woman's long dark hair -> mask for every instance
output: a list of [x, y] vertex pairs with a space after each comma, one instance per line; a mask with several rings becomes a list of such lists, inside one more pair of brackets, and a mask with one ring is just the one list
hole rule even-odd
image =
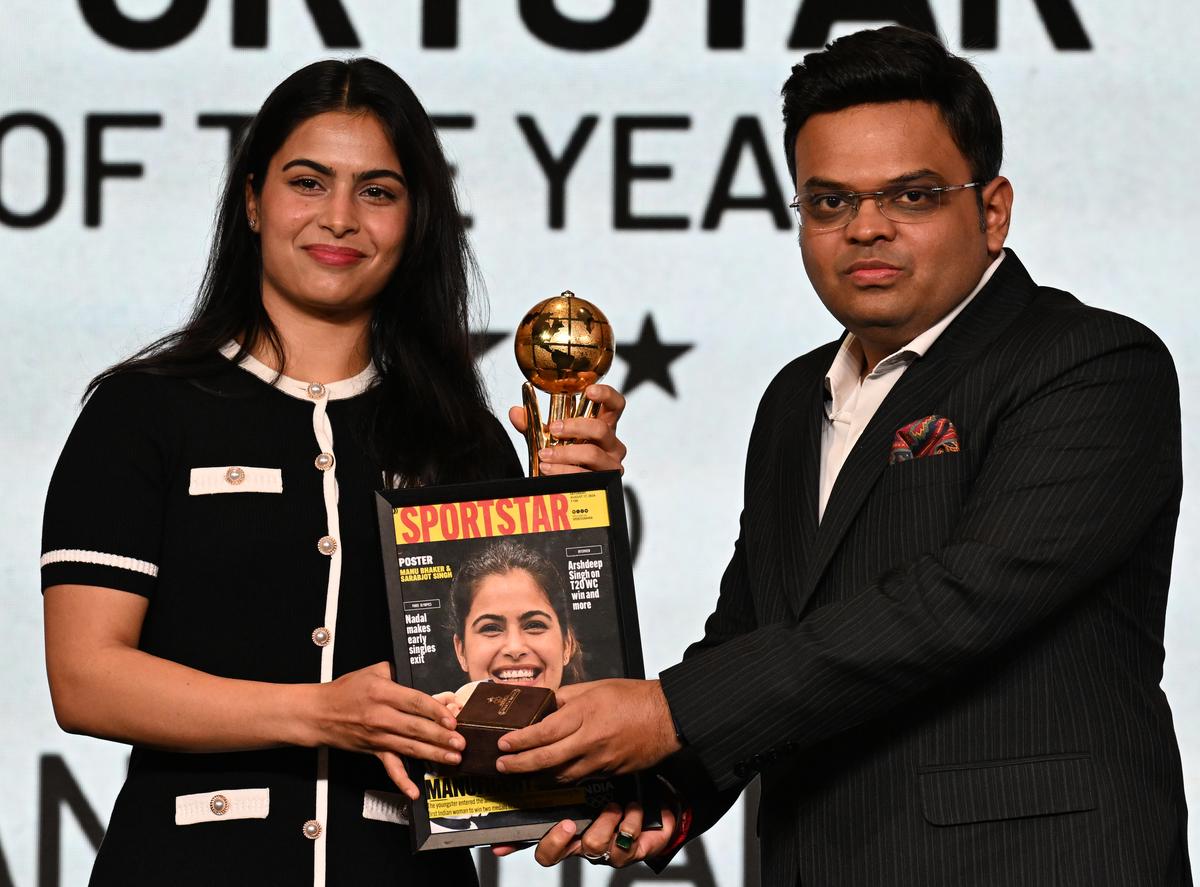
[[367, 59], [318, 61], [294, 73], [273, 90], [243, 134], [230, 161], [216, 220], [207, 266], [191, 316], [182, 328], [162, 337], [91, 381], [87, 394], [110, 375], [132, 371], [191, 376], [211, 373], [217, 349], [236, 338], [245, 349], [259, 343], [273, 349], [283, 367], [284, 348], [261, 300], [261, 259], [257, 237], [248, 227], [244, 191], [247, 180], [260, 192], [270, 160], [295, 128], [305, 120], [332, 110], [373, 113], [389, 136], [405, 173], [411, 210], [403, 258], [376, 300], [370, 327], [370, 354], [380, 374], [377, 407], [365, 433], [367, 444], [385, 472], [419, 483], [477, 479], [486, 462], [480, 455], [491, 446], [510, 446], [490, 414], [469, 346], [470, 284], [479, 279], [463, 226], [450, 171], [431, 120], [408, 85], [386, 65]]

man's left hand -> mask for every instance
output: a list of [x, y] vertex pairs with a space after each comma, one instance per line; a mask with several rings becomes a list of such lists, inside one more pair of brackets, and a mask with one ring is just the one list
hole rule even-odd
[[572, 782], [596, 774], [622, 774], [646, 770], [681, 748], [659, 681], [611, 679], [566, 686], [557, 691], [558, 710], [532, 726], [508, 734], [498, 741], [499, 749], [506, 753], [497, 760], [497, 770], [506, 773], [552, 771], [560, 780]]

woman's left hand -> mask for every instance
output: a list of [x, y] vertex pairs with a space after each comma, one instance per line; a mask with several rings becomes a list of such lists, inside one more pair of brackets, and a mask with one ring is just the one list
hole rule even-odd
[[[584, 391], [584, 395], [599, 405], [599, 412], [595, 418], [570, 418], [550, 424], [549, 430], [554, 436], [575, 442], [543, 448], [538, 455], [543, 475], [550, 475], [602, 470], [624, 470], [623, 462], [628, 450], [616, 435], [617, 424], [626, 404], [625, 398], [615, 389], [606, 384], [593, 384]], [[513, 406], [509, 412], [509, 418], [515, 428], [524, 435], [526, 427], [526, 415], [523, 407]]]

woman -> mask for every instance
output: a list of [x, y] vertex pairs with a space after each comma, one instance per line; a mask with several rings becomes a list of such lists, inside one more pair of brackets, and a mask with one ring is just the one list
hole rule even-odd
[[[468, 282], [472, 266], [448, 168], [428, 117], [405, 83], [382, 64], [357, 60], [319, 62], [293, 74], [272, 92], [239, 144], [224, 188], [208, 267], [192, 317], [185, 326], [99, 376], [59, 461], [48, 495], [42, 557], [48, 671], [56, 715], [64, 729], [132, 743], [129, 771], [93, 871], [92, 884], [391, 884], [429, 873], [456, 884], [476, 879], [467, 853], [412, 856], [402, 829], [404, 797], [417, 794], [399, 755], [453, 764], [462, 745], [451, 711], [429, 696], [392, 683], [381, 555], [371, 496], [380, 485], [428, 484], [516, 476], [521, 469], [510, 444], [489, 412], [468, 349]], [[624, 448], [612, 433], [624, 401], [604, 385], [588, 391], [605, 406], [600, 420], [571, 422], [561, 432], [584, 442], [548, 453], [548, 472], [619, 467]]]
[[548, 558], [510, 539], [493, 543], [460, 567], [451, 590], [449, 613], [455, 651], [460, 666], [471, 682], [488, 681], [546, 687], [556, 690], [563, 684], [584, 680], [581, 647], [571, 627], [562, 576]]

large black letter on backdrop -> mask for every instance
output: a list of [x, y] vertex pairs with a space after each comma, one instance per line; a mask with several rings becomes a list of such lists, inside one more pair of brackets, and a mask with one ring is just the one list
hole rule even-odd
[[160, 128], [162, 123], [162, 116], [158, 114], [96, 114], [87, 116], [85, 120], [85, 194], [84, 219], [86, 227], [99, 227], [101, 220], [101, 188], [104, 178], [116, 177], [123, 178], [141, 178], [144, 169], [140, 163], [107, 163], [102, 156], [102, 143], [104, 130], [110, 128]]
[[[475, 859], [479, 884], [479, 887], [498, 887], [500, 880], [498, 858], [493, 855], [489, 848], [476, 849]], [[582, 887], [582, 858], [573, 855], [554, 867], [551, 871], [558, 872], [558, 887]], [[551, 876], [548, 871], [547, 876]]]
[[[1039, 15], [1055, 47], [1062, 50], [1090, 50], [1092, 46], [1079, 17], [1070, 0], [1034, 0]], [[962, 0], [962, 45], [968, 49], [996, 49], [998, 44], [997, 35], [998, 0]]]
[[0, 845], [0, 887], [16, 887], [13, 879], [4, 854], [2, 845]]
[[[609, 887], [627, 887], [634, 884], [657, 884], [665, 881], [690, 884], [696, 887], [717, 887], [717, 883], [701, 837], [687, 843], [677, 858], [658, 876], [640, 864], [615, 871], [608, 882]], [[682, 864], [679, 859], [687, 859]]]
[[619, 230], [686, 230], [689, 226], [689, 218], [682, 216], [635, 216], [632, 211], [632, 183], [637, 179], [667, 180], [671, 178], [671, 167], [664, 165], [637, 165], [632, 160], [633, 133], [640, 129], [685, 130], [690, 128], [690, 118], [686, 116], [617, 116], [615, 120], [614, 145], [614, 227]]
[[707, 13], [707, 44], [710, 49], [741, 49], [744, 44], [744, 0], [708, 0]]
[[38, 887], [60, 887], [61, 874], [61, 807], [65, 803], [90, 843], [98, 850], [104, 833], [104, 827], [61, 757], [57, 755], [43, 755], [40, 761]]
[[[690, 884], [694, 887], [718, 887], [703, 842], [703, 838], [697, 838], [689, 843], [673, 863], [660, 875], [656, 875], [648, 869], [640, 865], [612, 871], [606, 883], [610, 887], [627, 887], [634, 884], [660, 884], [664, 882], [679, 884]], [[480, 887], [496, 887], [500, 882], [498, 860], [485, 848], [475, 854]], [[583, 883], [583, 868], [581, 856], [572, 856], [553, 868], [558, 874], [558, 887], [580, 887]], [[758, 887], [757, 882], [748, 882], [743, 887]]]
[[[342, 5], [341, 0], [304, 0], [325, 46], [329, 48], [357, 48], [361, 46], [359, 39]], [[241, 48], [261, 48], [268, 46], [267, 29], [268, 0], [235, 0], [233, 10], [233, 46]]]
[[[834, 23], [841, 21], [872, 22], [886, 21], [893, 22], [932, 34], [937, 34], [935, 21], [927, 0], [804, 0], [798, 13], [788, 43], [790, 49], [820, 48], [827, 43]], [[963, 0], [965, 4], [976, 0]]]
[[517, 122], [546, 178], [548, 186], [548, 222], [550, 229], [561, 230], [565, 224], [565, 190], [566, 180], [598, 122], [598, 115], [588, 115], [580, 119], [560, 157], [556, 159], [551, 152], [533, 117], [528, 115], [518, 115]]
[[[704, 231], [717, 228], [724, 213], [729, 210], [765, 210], [771, 214], [775, 228], [779, 230], [789, 229], [791, 222], [786, 199], [780, 187], [767, 145], [757, 118], [752, 116], [739, 116], [736, 121], [720, 164], [719, 170], [700, 225]], [[750, 149], [763, 191], [757, 196], [735, 196], [730, 192], [745, 147]]]
[[422, 0], [422, 47], [428, 49], [453, 49], [458, 47], [458, 17], [459, 7], [458, 0]]
[[246, 128], [253, 119], [253, 115], [238, 113], [199, 113], [197, 117], [197, 126], [202, 129], [218, 128], [226, 130], [228, 134], [227, 151], [227, 159], [231, 156]]
[[0, 159], [4, 139], [13, 130], [24, 127], [35, 129], [43, 135], [46, 144], [47, 166], [45, 199], [39, 208], [29, 213], [14, 213], [3, 204], [3, 195], [4, 168], [0, 165], [0, 224], [16, 228], [28, 228], [40, 226], [52, 219], [61, 207], [65, 189], [65, 146], [62, 133], [51, 120], [40, 114], [28, 112], [13, 114], [0, 118]]
[[[463, 114], [432, 114], [431, 120], [435, 128], [439, 131], [450, 129], [461, 129], [470, 130], [474, 128], [475, 119], [473, 115]], [[461, 217], [465, 227], [470, 229], [473, 225], [473, 216], [464, 213]], [[458, 172], [457, 164], [448, 163], [452, 178], [457, 178]]]
[[649, 14], [649, 0], [611, 0], [611, 9], [607, 14], [597, 20], [583, 21], [563, 15], [558, 9], [554, 0], [521, 0], [519, 10], [525, 25], [533, 35], [543, 42], [560, 49], [586, 51], [609, 49], [625, 43], [638, 33]]
[[147, 19], [128, 18], [119, 8], [115, 0], [79, 0], [78, 5], [87, 24], [99, 37], [116, 46], [132, 50], [149, 50], [165, 48], [181, 41], [191, 34], [203, 19], [207, 8], [207, 0], [174, 0], [158, 17]]
[[475, 849], [475, 861], [479, 887], [498, 887], [499, 881], [499, 861], [488, 847]]

